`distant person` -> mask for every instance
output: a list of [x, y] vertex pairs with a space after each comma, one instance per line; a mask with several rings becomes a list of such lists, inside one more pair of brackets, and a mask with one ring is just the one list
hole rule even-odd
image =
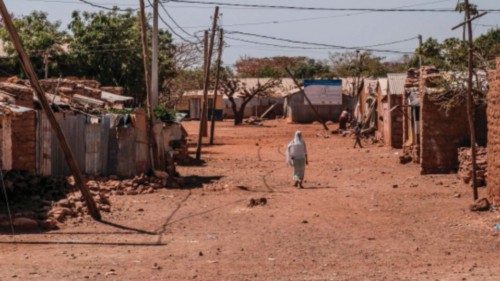
[[308, 161], [306, 145], [303, 139], [302, 134], [299, 130], [295, 134], [294, 138], [288, 145], [286, 153], [286, 161], [288, 165], [293, 166], [294, 170], [293, 169], [293, 174], [294, 186], [299, 188], [303, 188], [303, 183], [305, 172], [305, 166], [308, 165]]
[[360, 148], [363, 148], [361, 142], [361, 138], [362, 132], [361, 134], [362, 128], [362, 127], [361, 123], [357, 123], [354, 129], [355, 138], [356, 138], [354, 146], [355, 149], [358, 144]]
[[350, 120], [350, 114], [348, 109], [346, 108], [344, 108], [340, 115], [339, 122], [339, 129], [341, 130], [345, 130], [347, 129], [347, 125]]

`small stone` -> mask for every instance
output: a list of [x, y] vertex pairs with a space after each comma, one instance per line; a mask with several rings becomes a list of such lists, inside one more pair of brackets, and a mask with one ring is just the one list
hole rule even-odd
[[304, 220], [300, 223], [304, 224], [308, 224], [308, 221], [306, 220]]
[[392, 185], [392, 188], [396, 188], [400, 187], [396, 184]]
[[204, 255], [202, 251], [200, 251], [198, 255], [200, 256], [200, 257]]

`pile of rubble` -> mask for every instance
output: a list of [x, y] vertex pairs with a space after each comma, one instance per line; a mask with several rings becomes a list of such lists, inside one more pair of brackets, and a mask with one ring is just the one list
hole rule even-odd
[[[466, 147], [458, 149], [458, 155], [459, 165], [458, 176], [463, 182], [467, 184], [471, 183], [472, 175], [472, 162], [471, 149]], [[477, 147], [476, 151], [477, 156], [476, 161], [477, 165], [477, 169], [476, 173], [478, 186], [486, 186], [487, 166], [487, 159], [486, 148], [482, 147]]]
[[[63, 178], [43, 177], [23, 172], [9, 172], [5, 174], [4, 181], [16, 231], [37, 229], [58, 229], [58, 223], [62, 223], [71, 218], [81, 222], [88, 213], [87, 205], [81, 193], [72, 186], [72, 178]], [[87, 185], [99, 209], [104, 212], [110, 212], [112, 207], [108, 196], [147, 194], [154, 193], [158, 189], [163, 188], [168, 182], [169, 186], [178, 185], [178, 181], [172, 183], [169, 178], [141, 175], [130, 179], [120, 180], [115, 177], [88, 180]], [[6, 231], [10, 229], [10, 219], [8, 213], [0, 213], [0, 230]], [[0, 205], [1, 212], [5, 210], [5, 201], [1, 200]]]
[[160, 177], [148, 176], [143, 174], [130, 179], [120, 180], [116, 177], [112, 176], [108, 178], [101, 178], [87, 181], [87, 187], [93, 192], [99, 192], [102, 194], [119, 196], [126, 195], [130, 195], [147, 194], [154, 193], [158, 189], [165, 187], [167, 184], [172, 185], [172, 182], [168, 182], [167, 177]]
[[[4, 183], [15, 228], [19, 230], [35, 226], [44, 229], [56, 229], [58, 223], [63, 222], [70, 217], [76, 218], [81, 220], [87, 211], [86, 203], [80, 193], [71, 186], [66, 178], [55, 178], [38, 176], [25, 172], [7, 172], [4, 177]], [[110, 212], [110, 203], [107, 195], [101, 192], [93, 191], [92, 194], [100, 210]], [[10, 229], [10, 219], [6, 212], [0, 215], [0, 229]], [[2, 212], [6, 209], [4, 199], [0, 203]]]

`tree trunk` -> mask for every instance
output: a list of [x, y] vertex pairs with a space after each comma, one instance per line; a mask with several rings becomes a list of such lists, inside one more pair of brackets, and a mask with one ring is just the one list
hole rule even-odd
[[241, 109], [235, 113], [234, 121], [234, 125], [241, 125], [243, 123], [244, 115], [244, 111], [241, 111]]

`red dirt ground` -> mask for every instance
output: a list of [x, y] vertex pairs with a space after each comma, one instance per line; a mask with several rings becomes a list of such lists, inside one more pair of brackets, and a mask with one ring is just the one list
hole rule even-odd
[[[230, 122], [218, 123], [217, 145], [204, 148], [205, 166], [178, 167], [180, 172], [186, 178], [192, 189], [168, 189], [149, 195], [111, 197], [112, 213], [105, 215], [106, 224], [86, 219], [83, 223], [69, 222], [56, 232], [0, 237], [0, 280], [288, 280], [500, 280], [500, 233], [494, 233], [493, 225], [500, 222], [500, 212], [470, 213], [471, 191], [453, 175], [419, 176], [419, 166], [414, 164], [402, 165], [398, 163], [398, 151], [373, 145], [363, 149], [352, 149], [353, 140], [336, 135], [330, 138], [318, 137], [320, 125], [288, 125], [281, 121], [268, 121], [264, 127], [233, 127]], [[285, 165], [283, 153], [285, 146], [298, 128], [304, 132], [310, 155], [310, 163], [306, 172], [305, 190], [291, 188], [291, 169]], [[267, 206], [247, 207], [250, 198], [267, 197]], [[185, 124], [194, 141], [197, 127], [193, 121]]]

